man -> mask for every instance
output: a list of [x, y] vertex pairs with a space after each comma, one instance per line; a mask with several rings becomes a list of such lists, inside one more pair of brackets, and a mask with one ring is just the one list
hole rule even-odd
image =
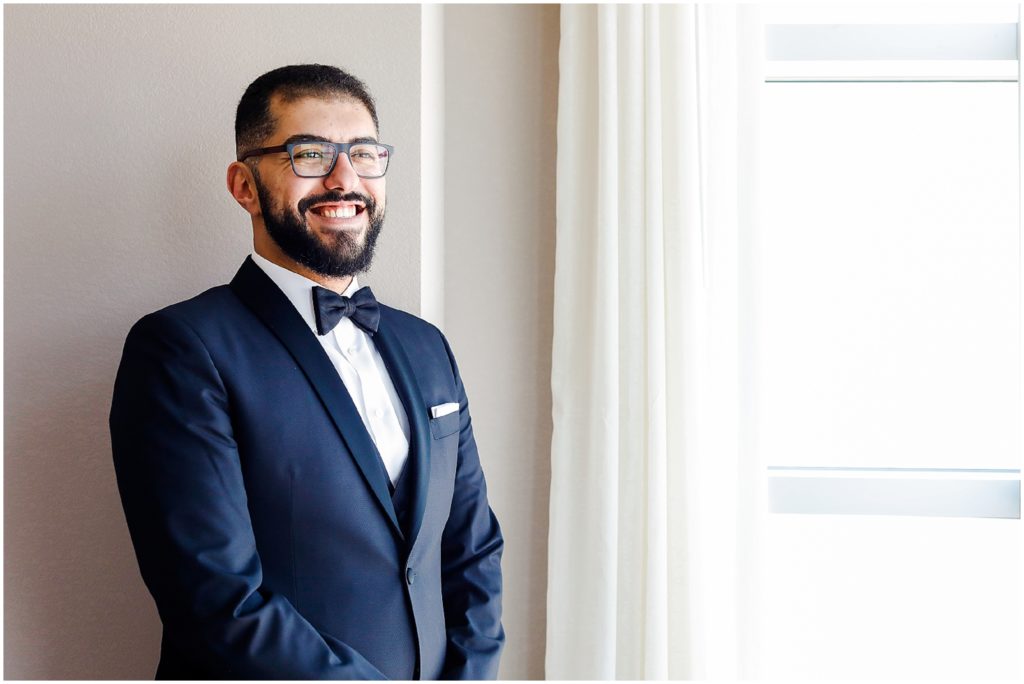
[[238, 104], [236, 123], [237, 160], [228, 167], [228, 191], [252, 219], [254, 250], [230, 283], [142, 318], [128, 335], [115, 386], [110, 422], [118, 485], [143, 578], [153, 595], [164, 626], [158, 678], [425, 678], [494, 678], [504, 639], [500, 618], [502, 536], [489, 507], [463, 386], [447, 342], [435, 327], [411, 315], [376, 303], [368, 287], [360, 289], [355, 276], [368, 268], [383, 221], [390, 146], [379, 143], [375, 104], [361, 81], [333, 66], [305, 65], [279, 68], [253, 81]]

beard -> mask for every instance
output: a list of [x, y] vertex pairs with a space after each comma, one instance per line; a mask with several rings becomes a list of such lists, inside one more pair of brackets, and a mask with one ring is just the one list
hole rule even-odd
[[[281, 207], [269, 196], [258, 174], [254, 173], [257, 194], [268, 234], [286, 256], [318, 275], [331, 278], [352, 276], [367, 271], [371, 265], [377, 239], [383, 227], [384, 207], [378, 207], [373, 197], [354, 192], [344, 193], [332, 192], [306, 197], [298, 203], [297, 212], [288, 208]], [[347, 232], [341, 230], [322, 239], [310, 230], [305, 215], [309, 207], [322, 202], [357, 202], [364, 203], [364, 212], [369, 216], [369, 223], [362, 246]]]

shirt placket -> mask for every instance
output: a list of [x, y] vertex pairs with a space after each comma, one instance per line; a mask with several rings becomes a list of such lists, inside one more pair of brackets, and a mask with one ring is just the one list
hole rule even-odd
[[392, 481], [396, 479], [401, 466], [400, 460], [408, 446], [398, 443], [405, 440], [402, 429], [390, 405], [390, 398], [384, 388], [383, 381], [379, 376], [371, 351], [367, 343], [349, 321], [342, 322], [349, 324], [343, 327], [339, 323], [336, 339], [341, 353], [358, 379], [362, 401], [362, 418], [379, 452]]

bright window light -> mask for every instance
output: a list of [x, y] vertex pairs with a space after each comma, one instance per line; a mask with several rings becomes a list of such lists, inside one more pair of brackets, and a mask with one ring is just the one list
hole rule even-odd
[[757, 431], [768, 462], [774, 465], [889, 468], [1019, 468], [1019, 278], [1017, 85], [1009, 83], [783, 83], [766, 86], [763, 101], [765, 150], [764, 207], [757, 291], [758, 366], [762, 371]]

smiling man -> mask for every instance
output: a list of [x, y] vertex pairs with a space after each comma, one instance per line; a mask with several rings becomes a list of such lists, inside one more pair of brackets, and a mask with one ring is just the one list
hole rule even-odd
[[488, 504], [464, 388], [448, 344], [435, 326], [378, 302], [355, 278], [369, 267], [386, 210], [385, 176], [395, 149], [379, 140], [375, 105], [362, 81], [334, 67], [300, 64], [270, 71], [249, 85], [237, 108], [236, 159], [227, 170], [228, 191], [251, 218], [254, 248], [231, 282], [142, 318], [129, 333], [115, 385], [110, 424], [118, 486], [144, 581], [154, 597], [164, 628], [158, 679], [494, 678], [505, 637], [500, 623], [502, 534]]

